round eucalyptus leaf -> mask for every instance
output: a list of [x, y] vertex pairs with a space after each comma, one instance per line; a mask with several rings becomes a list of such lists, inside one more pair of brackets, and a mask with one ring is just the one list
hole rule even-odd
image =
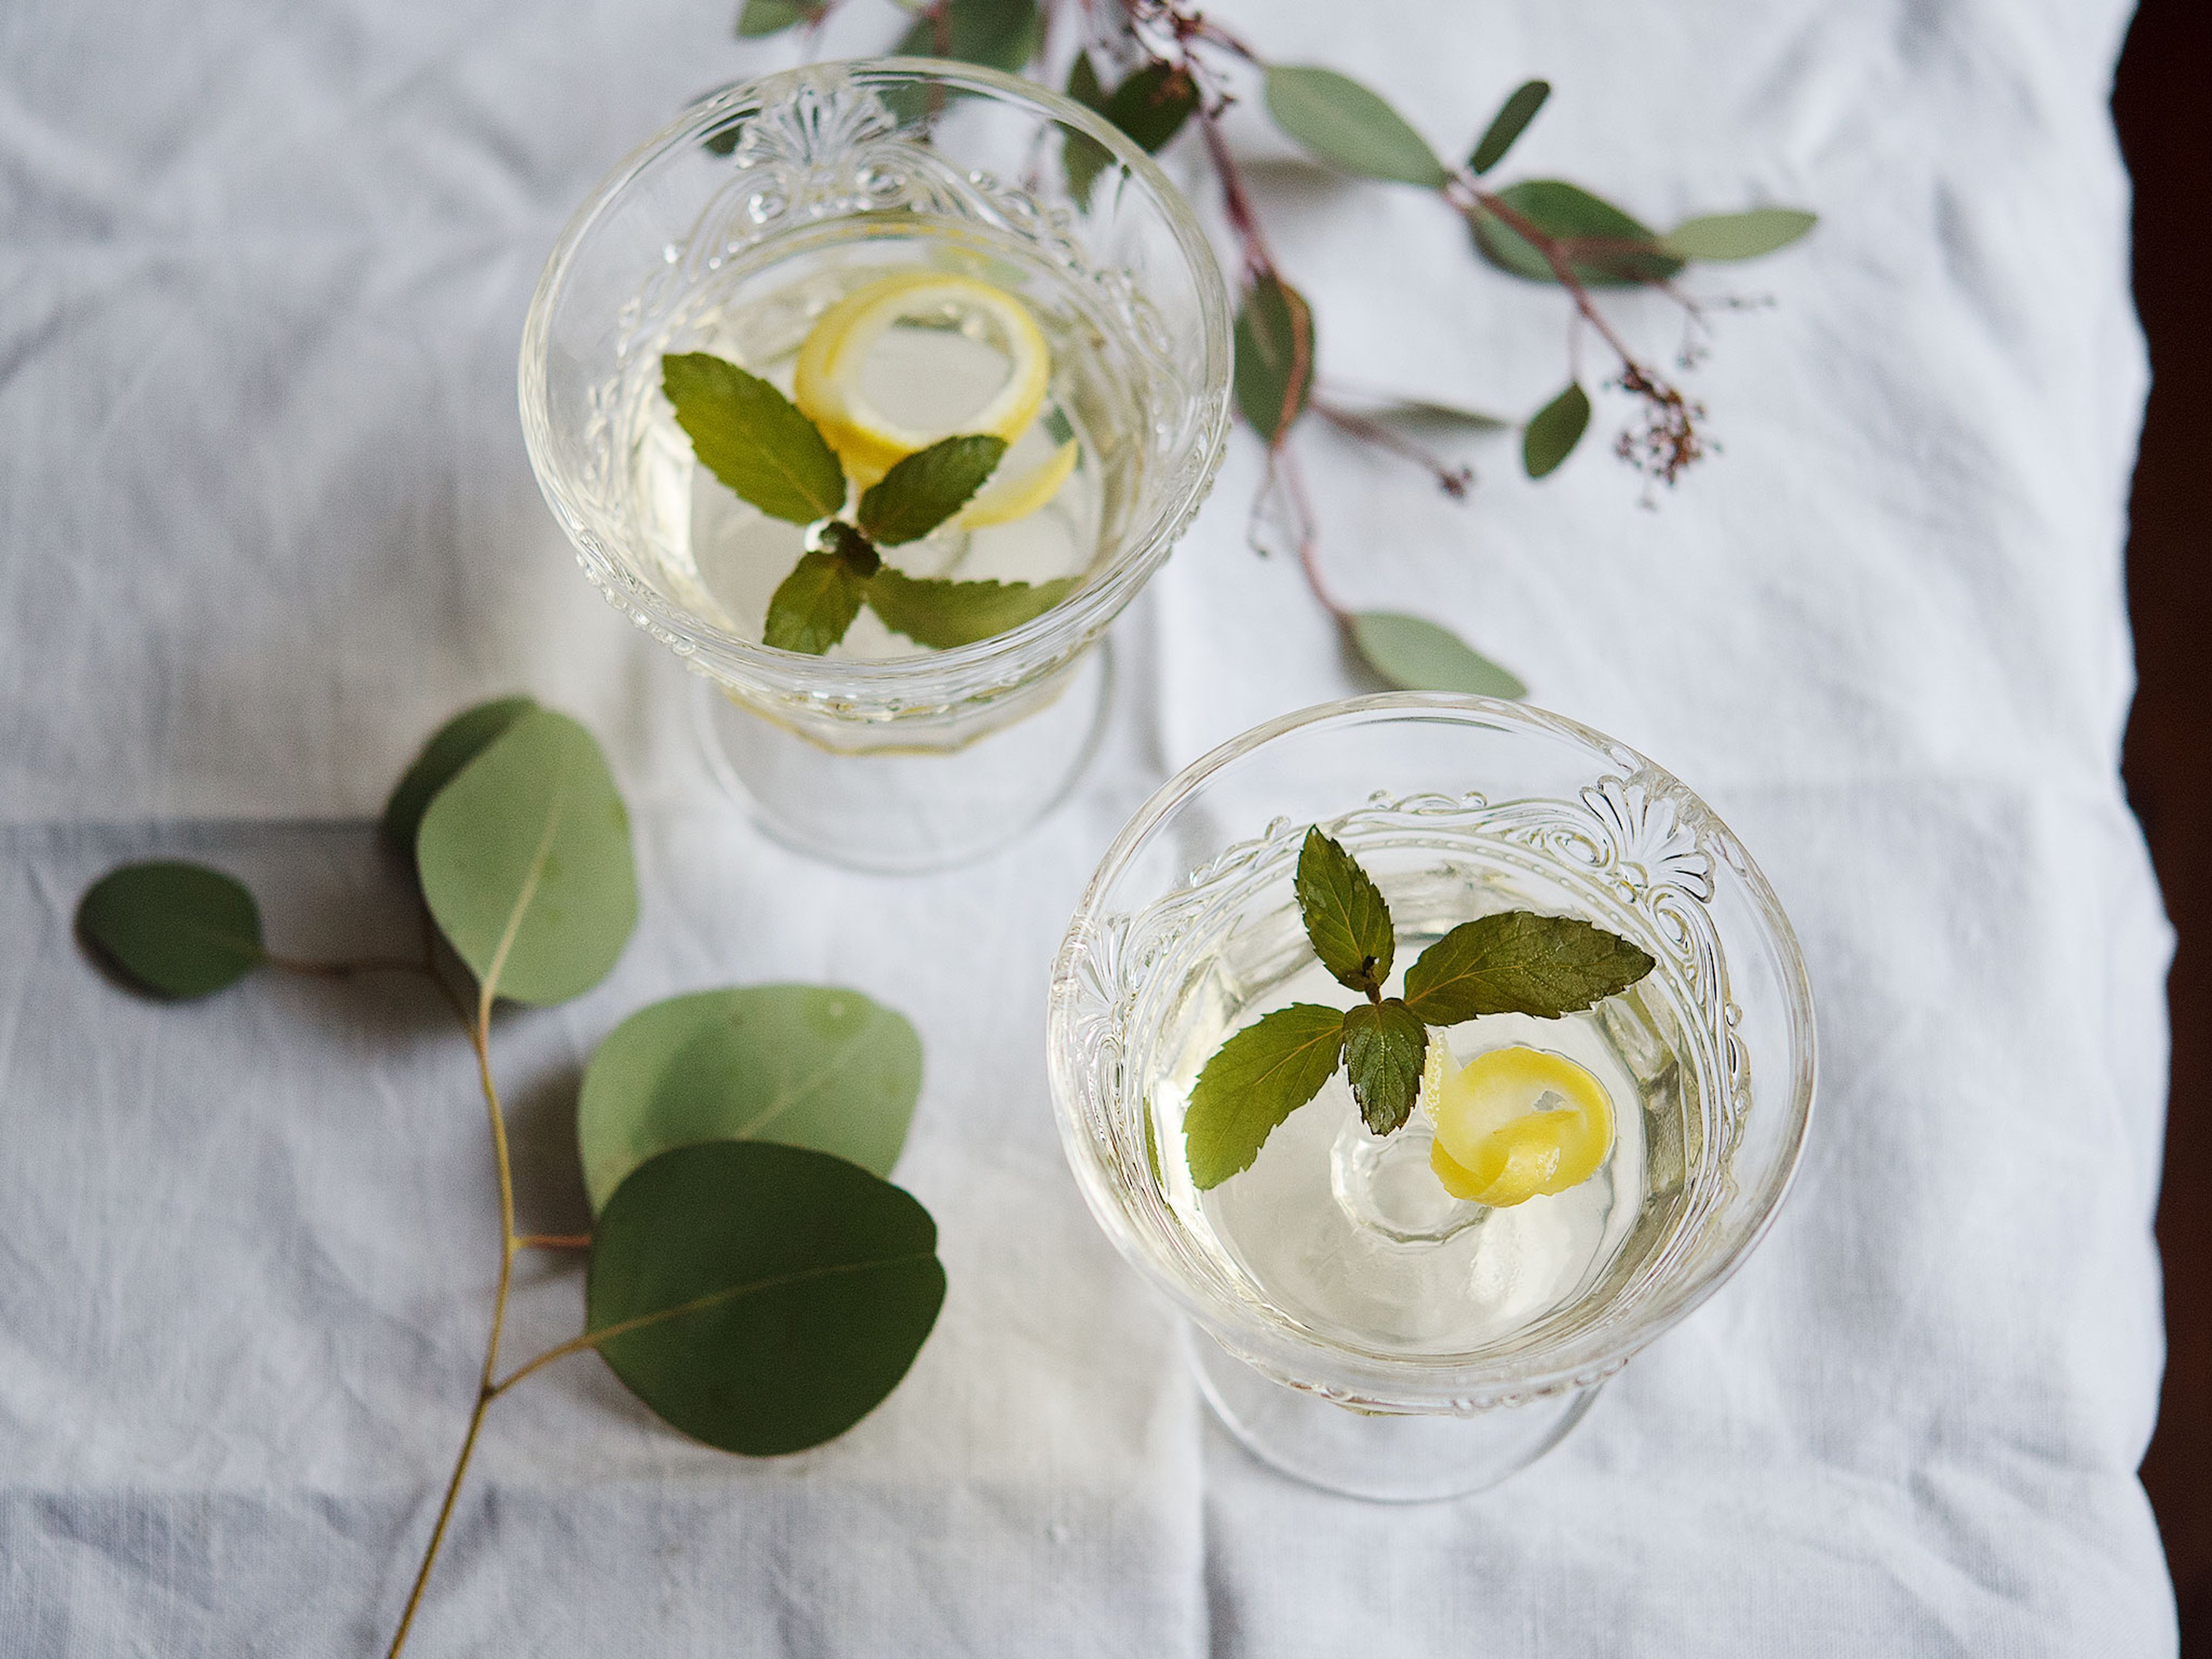
[[1263, 96], [1275, 124], [1317, 159], [1346, 173], [1437, 189], [1447, 181], [1448, 172], [1426, 141], [1377, 93], [1337, 71], [1317, 66], [1274, 65], [1266, 70]]
[[1528, 688], [1516, 676], [1473, 650], [1450, 631], [1425, 618], [1401, 613], [1371, 611], [1355, 614], [1348, 623], [1360, 655], [1385, 679], [1401, 689], [1439, 691], [1510, 699], [1525, 697]]
[[417, 831], [416, 856], [423, 892], [441, 932], [483, 984], [499, 995], [531, 1005], [557, 1002], [580, 994], [605, 976], [623, 949], [637, 918], [637, 890], [627, 815], [599, 746], [576, 721], [542, 708], [525, 714], [457, 774], [434, 799]]
[[[1540, 179], [1513, 184], [1497, 192], [1497, 199], [1537, 229], [1554, 238], [1584, 243], [1568, 256], [1570, 270], [1588, 287], [1618, 287], [1668, 279], [1683, 269], [1684, 260], [1663, 250], [1653, 231], [1620, 209], [1573, 184]], [[1557, 275], [1536, 247], [1495, 212], [1478, 206], [1469, 216], [1479, 253], [1493, 265], [1527, 280], [1553, 283]]]
[[824, 1151], [887, 1177], [903, 1146], [922, 1079], [922, 1045], [910, 1022], [860, 993], [842, 988], [772, 985], [704, 991], [657, 1002], [625, 1019], [601, 1043], [585, 1073], [578, 1109], [578, 1133], [586, 1184], [595, 1213], [635, 1168], [670, 1147], [715, 1139], [763, 1139]]
[[946, 1287], [931, 1216], [912, 1196], [855, 1165], [821, 1152], [763, 1142], [719, 1140], [673, 1148], [642, 1164], [618, 1186], [596, 1222], [586, 1285], [586, 1332], [617, 1376], [654, 1413], [679, 1431], [729, 1452], [766, 1456], [803, 1449], [841, 1435], [887, 1396], [905, 1375], [934, 1323]]
[[525, 714], [538, 707], [528, 696], [511, 696], [478, 704], [453, 716], [430, 738], [393, 790], [383, 815], [382, 830], [389, 843], [411, 858], [422, 817], [440, 789]]
[[155, 996], [189, 1000], [226, 988], [252, 970], [263, 958], [262, 927], [254, 899], [235, 878], [207, 866], [179, 861], [151, 861], [120, 866], [98, 880], [81, 901], [76, 921], [81, 934], [131, 981]]

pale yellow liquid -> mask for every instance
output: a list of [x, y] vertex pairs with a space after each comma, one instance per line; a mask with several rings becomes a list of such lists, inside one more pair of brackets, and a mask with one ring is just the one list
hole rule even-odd
[[[1037, 418], [1011, 446], [994, 478], [1011, 479], [1045, 462], [1071, 437], [1079, 446], [1074, 471], [1044, 507], [1010, 523], [964, 530], [947, 526], [918, 542], [881, 550], [888, 561], [913, 577], [1039, 583], [1089, 574], [1133, 495], [1137, 454], [1127, 392], [1112, 373], [1110, 343], [1048, 267], [1006, 254], [977, 255], [970, 242], [924, 234], [866, 239], [795, 257], [757, 272], [725, 295], [693, 307], [663, 349], [709, 351], [768, 380], [790, 396], [796, 356], [817, 319], [842, 296], [890, 274], [922, 265], [988, 281], [1022, 297], [1052, 350], [1050, 386]], [[663, 398], [653, 397], [631, 449], [643, 530], [669, 568], [736, 633], [759, 639], [770, 597], [805, 549], [805, 528], [763, 515], [701, 466]], [[899, 426], [953, 433], [1006, 382], [1011, 361], [988, 325], [977, 319], [904, 321], [884, 334], [863, 365], [860, 386], [868, 402]], [[830, 656], [862, 660], [915, 655], [923, 650], [864, 610]]]
[[[1667, 1231], [1682, 1183], [1686, 1116], [1681, 1066], [1637, 991], [1559, 1020], [1491, 1015], [1443, 1032], [1457, 1064], [1495, 1048], [1522, 1043], [1564, 1055], [1591, 1071], [1609, 1094], [1617, 1127], [1613, 1148], [1592, 1178], [1564, 1192], [1496, 1210], [1451, 1197], [1429, 1169], [1430, 1125], [1420, 1113], [1395, 1135], [1376, 1138], [1364, 1128], [1342, 1071], [1272, 1133], [1253, 1166], [1206, 1193], [1195, 1188], [1184, 1162], [1182, 1117], [1200, 1068], [1228, 1035], [1294, 1001], [1347, 1007], [1352, 999], [1311, 957], [1293, 908], [1241, 933], [1187, 980], [1165, 1011], [1161, 1049], [1143, 1060], [1162, 1189], [1192, 1233], [1231, 1267], [1255, 1301], [1329, 1339], [1407, 1357], [1462, 1353], [1498, 1342], [1601, 1288], [1648, 1252]], [[1457, 921], [1527, 902], [1496, 881], [1378, 877], [1401, 923], [1391, 994], [1419, 951]]]

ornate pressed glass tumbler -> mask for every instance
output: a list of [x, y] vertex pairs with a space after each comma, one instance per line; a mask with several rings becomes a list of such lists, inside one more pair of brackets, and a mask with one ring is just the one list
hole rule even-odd
[[[1049, 1018], [1050, 1077], [1064, 1147], [1088, 1204], [1118, 1249], [1185, 1314], [1201, 1389], [1231, 1431], [1262, 1460], [1320, 1486], [1377, 1500], [1444, 1498], [1493, 1485], [1556, 1444], [1628, 1358], [1711, 1296], [1761, 1237], [1790, 1182], [1814, 1103], [1814, 1013], [1800, 952], [1774, 895], [1740, 842], [1682, 783], [1627, 747], [1556, 715], [1484, 699], [1404, 693], [1328, 705], [1274, 720], [1206, 756], [1163, 787], [1123, 830], [1090, 884], [1054, 967]], [[1599, 1174], [1567, 1191], [1496, 1209], [1453, 1196], [1431, 1175], [1424, 1118], [1383, 1139], [1364, 1127], [1341, 1073], [1273, 1131], [1250, 1168], [1203, 1192], [1190, 1177], [1180, 1123], [1197, 1074], [1226, 1036], [1291, 1000], [1345, 1001], [1312, 957], [1292, 887], [1301, 842], [1315, 823], [1340, 841], [1382, 888], [1397, 937], [1396, 972], [1459, 923], [1508, 908], [1579, 917], [1636, 943], [1656, 965], [1629, 990], [1563, 1019], [1496, 1014], [1441, 1034], [1460, 1060], [1504, 1041], [1562, 1054], [1601, 1082], [1613, 1103], [1615, 1139]]]
[[[811, 65], [730, 89], [697, 105], [616, 168], [573, 217], [548, 262], [528, 313], [519, 375], [524, 431], [538, 480], [593, 583], [704, 678], [697, 715], [710, 763], [765, 830], [803, 850], [861, 868], [919, 869], [958, 862], [1012, 837], [1060, 798], [1089, 758], [1109, 703], [1111, 670], [1100, 636], [1166, 556], [1210, 488], [1227, 431], [1231, 314], [1219, 269], [1188, 204], [1141, 149], [1092, 112], [1032, 84], [986, 70], [921, 58]], [[920, 296], [884, 313], [885, 351], [853, 372], [887, 423], [920, 400], [966, 396], [992, 410], [1017, 382], [1037, 399], [1027, 442], [1060, 470], [1057, 494], [1016, 522], [933, 532], [919, 576], [1061, 586], [1052, 608], [991, 636], [933, 650], [890, 630], [867, 612], [823, 656], [763, 644], [768, 598], [805, 545], [803, 528], [764, 521], [698, 464], [662, 390], [664, 355], [709, 352], [791, 391], [801, 349], [833, 309], [863, 289]]]

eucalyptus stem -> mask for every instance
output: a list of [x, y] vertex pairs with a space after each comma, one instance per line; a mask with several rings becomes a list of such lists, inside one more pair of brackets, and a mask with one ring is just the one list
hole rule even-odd
[[471, 1413], [464, 1442], [447, 1486], [429, 1543], [387, 1655], [387, 1659], [398, 1659], [405, 1644], [425, 1589], [431, 1568], [441, 1547], [492, 1394], [481, 1392]]
[[499, 1181], [501, 1248], [490, 1328], [476, 1397], [468, 1427], [427, 1547], [386, 1658], [399, 1659], [447, 1531], [489, 1405], [504, 1386], [495, 1382], [515, 1254], [528, 1241], [515, 1234], [512, 1167], [504, 1115], [489, 1059], [489, 1018], [495, 995], [495, 979], [488, 977], [479, 990], [476, 1018], [468, 1028], [488, 1112]]
[[424, 975], [431, 972], [426, 963], [411, 958], [380, 957], [323, 961], [296, 958], [264, 949], [260, 958], [265, 964], [279, 970], [303, 976], [343, 979], [370, 973], [394, 973]]
[[1452, 468], [1435, 454], [1379, 422], [1316, 397], [1309, 405], [1316, 415], [1347, 435], [1383, 449], [1429, 472], [1443, 492], [1456, 500], [1464, 499], [1474, 481], [1473, 468], [1465, 465]]
[[1495, 193], [1481, 189], [1463, 172], [1449, 179], [1443, 190], [1447, 198], [1464, 211], [1477, 207], [1495, 216], [1535, 249], [1571, 298], [1579, 313], [1620, 358], [1626, 368], [1638, 368], [1638, 362], [1598, 308], [1590, 292], [1574, 269], [1565, 242], [1544, 231]]
[[422, 927], [422, 955], [418, 957], [375, 956], [327, 961], [297, 958], [262, 949], [259, 960], [267, 966], [300, 976], [344, 980], [374, 973], [394, 973], [424, 978], [435, 987], [465, 1030], [471, 1024], [470, 1012], [446, 975], [439, 970], [435, 924], [426, 902], [417, 896]]
[[1224, 212], [1242, 246], [1249, 276], [1273, 275], [1276, 269], [1268, 245], [1237, 166], [1218, 129], [1220, 110], [1200, 107], [1198, 112], [1201, 133], [1211, 161], [1223, 187]]
[[1279, 481], [1291, 502], [1301, 570], [1314, 597], [1340, 624], [1349, 625], [1352, 613], [1336, 600], [1322, 575], [1318, 562], [1318, 532], [1312, 505], [1298, 463], [1285, 441], [1271, 447], [1269, 457], [1270, 483]]

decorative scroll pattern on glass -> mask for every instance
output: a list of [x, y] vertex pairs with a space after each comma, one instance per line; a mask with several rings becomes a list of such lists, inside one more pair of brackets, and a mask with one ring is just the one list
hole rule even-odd
[[[730, 141], [727, 181], [703, 205], [688, 234], [663, 247], [661, 267], [621, 307], [616, 319], [617, 370], [590, 392], [582, 445], [581, 483], [611, 525], [623, 521], [629, 434], [659, 391], [658, 355], [674, 322], [712, 289], [720, 274], [769, 240], [815, 223], [866, 214], [905, 215], [963, 222], [1012, 237], [1071, 276], [1131, 353], [1131, 369], [1155, 389], [1139, 398], [1152, 410], [1147, 465], [1164, 479], [1164, 496], [1184, 502], [1176, 522], [1158, 526], [1153, 539], [1172, 541], [1185, 529], [1206, 495], [1208, 447], [1198, 439], [1218, 419], [1220, 398], [1190, 400], [1182, 392], [1188, 367], [1178, 362], [1168, 329], [1130, 271], [1091, 259], [1068, 211], [985, 172], [960, 170], [930, 140], [936, 113], [919, 106], [904, 119], [865, 78], [840, 65], [811, 65], [766, 79], [702, 106], [699, 132]], [[720, 679], [690, 642], [668, 632], [640, 602], [649, 584], [586, 525], [573, 527], [598, 556], [579, 550], [580, 563], [607, 599], [702, 673]], [[963, 682], [956, 695], [892, 698], [882, 715], [922, 719], [1032, 683], [1090, 643], [1086, 635], [1049, 665], [1011, 659], [985, 687]], [[832, 693], [790, 699], [827, 714], [847, 712]]]

